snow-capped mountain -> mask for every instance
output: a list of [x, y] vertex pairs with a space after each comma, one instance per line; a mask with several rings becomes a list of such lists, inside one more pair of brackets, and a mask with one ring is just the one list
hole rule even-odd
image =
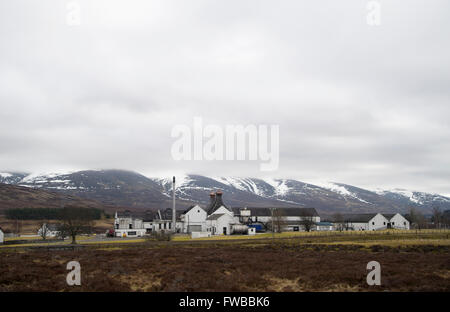
[[[198, 175], [177, 176], [176, 193], [179, 207], [183, 208], [193, 203], [207, 204], [209, 200], [209, 192], [216, 190], [223, 190], [225, 203], [232, 207], [256, 206], [314, 207], [324, 214], [336, 212], [407, 212], [412, 206], [427, 213], [436, 205], [444, 210], [450, 209], [450, 198], [441, 195], [400, 189], [388, 190], [368, 190], [341, 183], [322, 183], [315, 185], [291, 179], [268, 179], [225, 177], [209, 177]], [[67, 193], [83, 198], [96, 200], [107, 205], [143, 209], [169, 207], [172, 193], [172, 178], [149, 177], [133, 172], [121, 170], [89, 170], [76, 172], [31, 174], [0, 172], [0, 183], [16, 185]]]
[[0, 183], [9, 184], [16, 184], [18, 183], [26, 177], [28, 175], [25, 173], [16, 173], [0, 172]]

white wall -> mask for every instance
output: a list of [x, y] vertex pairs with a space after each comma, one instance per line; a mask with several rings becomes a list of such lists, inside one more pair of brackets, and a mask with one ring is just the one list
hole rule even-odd
[[[251, 216], [252, 221], [255, 222], [257, 221], [260, 222], [264, 223], [271, 222], [271, 216]], [[282, 216], [285, 221], [301, 221], [305, 218], [304, 217], [300, 216]], [[313, 218], [312, 216], [312, 221], [316, 222], [320, 222], [320, 217], [318, 216], [314, 216]]]
[[389, 220], [379, 213], [373, 217], [369, 222], [351, 222], [347, 223], [347, 226], [357, 231], [370, 231], [386, 229], [388, 224]]
[[232, 217], [234, 216], [234, 213], [223, 206], [220, 207], [215, 211], [211, 214], [226, 214]]
[[188, 230], [188, 226], [200, 226], [201, 228], [201, 232], [207, 231], [206, 230], [206, 224], [207, 212], [199, 206], [197, 204], [196, 206], [192, 208], [185, 214], [181, 216], [182, 226], [182, 232], [187, 234]]
[[2, 230], [0, 230], [0, 243], [3, 243], [4, 241], [4, 232], [3, 234]]
[[234, 221], [233, 217], [228, 214], [225, 214], [216, 220], [207, 220], [207, 224], [208, 230], [209, 231], [215, 235], [222, 235], [224, 234], [224, 230], [222, 229], [226, 228], [226, 235], [230, 235], [231, 233], [231, 226], [234, 222]]
[[409, 230], [410, 228], [410, 224], [408, 220], [398, 213], [394, 215], [389, 221], [391, 223], [391, 227], [397, 229], [405, 229]]
[[[116, 229], [115, 232], [115, 236], [118, 237], [143, 237], [146, 232], [146, 230], [144, 229]], [[134, 232], [136, 234], [131, 234]]]

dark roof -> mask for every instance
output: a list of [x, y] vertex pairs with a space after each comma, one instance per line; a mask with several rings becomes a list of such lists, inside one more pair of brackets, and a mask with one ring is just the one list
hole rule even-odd
[[345, 222], [351, 222], [364, 223], [368, 222], [374, 217], [378, 214], [376, 213], [367, 213], [365, 214], [346, 214], [342, 215], [342, 220]]
[[47, 230], [52, 231], [59, 231], [62, 225], [60, 224], [46, 224]]
[[315, 217], [319, 216], [315, 208], [292, 208], [276, 207], [272, 208], [262, 207], [249, 207], [247, 208], [234, 208], [232, 209], [235, 215], [240, 215], [240, 211], [245, 209], [250, 210], [252, 216], [271, 216], [272, 214], [271, 209], [275, 209], [281, 212], [284, 216], [310, 216]]
[[383, 213], [382, 215], [389, 220], [397, 214], [385, 214]]
[[[172, 220], [172, 208], [166, 208], [166, 209], [155, 211], [148, 210], [144, 212], [132, 212], [128, 210], [120, 212], [117, 212], [117, 216], [120, 218], [125, 218], [142, 219], [144, 223], [145, 222], [150, 222], [154, 220]], [[183, 212], [184, 211], [178, 210], [176, 212], [177, 220], [179, 217]], [[161, 215], [161, 219], [158, 212], [160, 211]]]
[[117, 216], [120, 218], [122, 218], [133, 217], [132, 213], [130, 213], [132, 212], [127, 210], [125, 211], [117, 212]]
[[225, 215], [226, 214], [214, 214], [209, 216], [208, 215], [207, 220], [217, 220], [221, 217]]
[[183, 214], [183, 215], [187, 213], [195, 207], [197, 207], [197, 206], [203, 209], [201, 206], [197, 205], [193, 205], [191, 206], [182, 212], [181, 214]]

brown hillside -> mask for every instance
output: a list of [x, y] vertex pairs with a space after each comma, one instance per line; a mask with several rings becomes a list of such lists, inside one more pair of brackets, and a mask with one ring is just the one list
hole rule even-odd
[[73, 206], [104, 209], [106, 211], [111, 211], [117, 209], [109, 206], [106, 206], [99, 202], [94, 200], [86, 199], [71, 195], [44, 190], [5, 184], [0, 184], [0, 211], [11, 208], [58, 208], [63, 206]]

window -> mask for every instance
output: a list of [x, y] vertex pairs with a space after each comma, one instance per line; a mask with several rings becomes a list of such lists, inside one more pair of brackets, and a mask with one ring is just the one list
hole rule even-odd
[[200, 213], [200, 210], [198, 210], [198, 213]]
[[172, 223], [169, 223], [169, 229], [171, 229], [172, 225], [171, 227]]
[[375, 222], [372, 222], [372, 225], [375, 225]]
[[404, 222], [404, 225], [406, 225], [406, 222]]
[[394, 225], [394, 222], [392, 222], [392, 225]]
[[386, 225], [386, 222], [383, 222], [383, 225]]
[[164, 224], [164, 229], [168, 228], [167, 227], [167, 224], [165, 222]]
[[119, 229], [119, 224], [116, 224], [116, 229]]
[[162, 224], [160, 222], [159, 227], [160, 230], [162, 228]]
[[129, 229], [132, 229], [133, 228], [131, 223], [130, 225], [129, 223]]

